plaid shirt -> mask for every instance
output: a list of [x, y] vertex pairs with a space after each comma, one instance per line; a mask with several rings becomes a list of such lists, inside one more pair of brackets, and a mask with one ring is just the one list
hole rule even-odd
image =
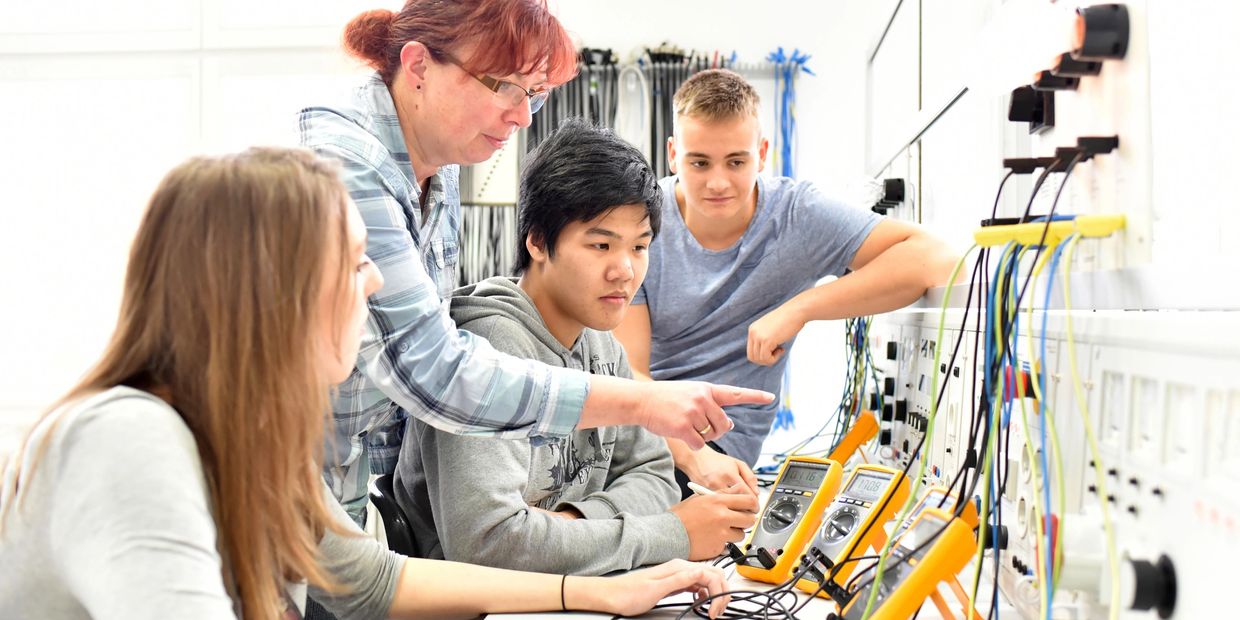
[[587, 375], [499, 354], [482, 338], [457, 330], [445, 307], [456, 282], [460, 212], [457, 165], [445, 166], [430, 180], [425, 222], [420, 204], [420, 194], [391, 95], [377, 73], [359, 87], [347, 105], [303, 108], [298, 119], [302, 145], [341, 162], [343, 179], [368, 228], [367, 253], [381, 271], [386, 283], [369, 301], [370, 314], [355, 370], [339, 388], [333, 406], [335, 434], [328, 447], [327, 478], [334, 494], [359, 523], [366, 504], [368, 476], [394, 472], [407, 415], [450, 433], [528, 439], [537, 444], [566, 437], [578, 422], [588, 390]]

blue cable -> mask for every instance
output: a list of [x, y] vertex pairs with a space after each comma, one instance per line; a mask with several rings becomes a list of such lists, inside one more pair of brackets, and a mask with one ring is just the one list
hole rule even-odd
[[1051, 620], [1051, 611], [1055, 590], [1053, 583], [1053, 573], [1054, 559], [1053, 538], [1049, 525], [1050, 513], [1050, 492], [1048, 451], [1046, 447], [1047, 439], [1047, 422], [1046, 401], [1047, 397], [1046, 340], [1047, 320], [1054, 279], [1061, 255], [1070, 240], [1077, 235], [1071, 235], [1057, 246], [1052, 255], [1044, 300], [1040, 342], [1040, 354], [1044, 364], [1039, 378], [1042, 394], [1040, 405], [1040, 414], [1042, 418], [1041, 438], [1042, 444], [1041, 467], [1044, 473], [1043, 497], [1047, 510], [1043, 517], [1048, 522], [1043, 524], [1047, 541], [1046, 552], [1047, 597], [1046, 620]]
[[796, 128], [795, 107], [795, 77], [799, 72], [815, 75], [806, 65], [811, 56], [795, 48], [789, 56], [782, 46], [767, 55], [767, 60], [774, 65], [774, 76], [777, 99], [775, 104], [776, 118], [776, 128], [779, 138], [779, 158], [777, 171], [781, 176], [794, 177], [793, 146]]
[[[781, 384], [780, 404], [772, 428], [772, 432], [786, 429], [791, 430], [795, 428], [795, 416], [790, 406], [790, 361], [786, 361], [782, 375]], [[786, 352], [785, 355], [790, 357], [790, 352]]]
[[[995, 270], [995, 274], [990, 283], [987, 293], [987, 311], [985, 320], [986, 330], [984, 337], [984, 355], [986, 362], [986, 371], [983, 376], [983, 394], [991, 395], [991, 365], [994, 361], [994, 357], [992, 337], [993, 331], [995, 287], [999, 278], [999, 271], [1002, 265], [998, 264]], [[1001, 258], [1014, 243], [1009, 242], [1004, 248]]]

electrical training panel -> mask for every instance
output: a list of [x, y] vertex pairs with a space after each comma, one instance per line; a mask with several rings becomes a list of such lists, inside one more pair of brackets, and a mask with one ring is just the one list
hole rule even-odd
[[1240, 553], [1240, 304], [1236, 218], [1202, 194], [1180, 160], [1198, 160], [1205, 171], [1234, 172], [1240, 157], [1194, 151], [1186, 136], [1217, 141], [1215, 122], [1234, 129], [1233, 120], [1198, 113], [1187, 81], [1198, 74], [1193, 48], [1217, 49], [1235, 15], [1196, 16], [1163, 3], [968, 2], [897, 3], [870, 53], [867, 152], [870, 173], [884, 184], [884, 196], [873, 209], [887, 217], [919, 222], [961, 249], [978, 244], [961, 264], [956, 286], [934, 290], [912, 308], [876, 317], [863, 331], [869, 361], [863, 399], [879, 413], [879, 435], [864, 447], [882, 465], [924, 475], [913, 483], [912, 496], [965, 480], [980, 511], [983, 543], [959, 578], [966, 590], [999, 588], [999, 618], [1216, 618], [1231, 606], [1229, 571], [1216, 562]]

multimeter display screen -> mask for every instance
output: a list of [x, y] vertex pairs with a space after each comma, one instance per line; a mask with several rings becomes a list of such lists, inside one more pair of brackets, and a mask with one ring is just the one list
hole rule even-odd
[[857, 473], [853, 478], [848, 488], [845, 492], [856, 499], [873, 502], [879, 499], [886, 488], [891, 477], [885, 475]]
[[826, 469], [813, 468], [809, 467], [790, 467], [785, 473], [782, 479], [783, 484], [795, 485], [812, 489], [817, 489], [824, 479], [827, 473]]
[[[933, 546], [933, 540], [944, 527], [945, 522], [936, 518], [922, 518], [912, 530], [901, 537], [900, 545], [893, 548], [885, 569], [880, 587], [877, 609], [906, 579], [918, 562], [924, 558]], [[865, 610], [873, 583], [875, 568], [872, 564], [861, 576], [859, 582], [862, 586], [850, 598], [851, 604], [843, 615], [845, 620], [860, 620]], [[909, 559], [908, 554], [914, 551], [913, 556]]]

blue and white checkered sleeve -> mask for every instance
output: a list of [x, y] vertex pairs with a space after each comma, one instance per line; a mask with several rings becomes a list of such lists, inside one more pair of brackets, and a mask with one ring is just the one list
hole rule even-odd
[[407, 227], [407, 219], [399, 202], [394, 199], [378, 169], [341, 149], [320, 148], [320, 152], [342, 159], [345, 182], [366, 223], [369, 237], [367, 251], [384, 276], [385, 284], [370, 300], [370, 314], [358, 364], [366, 379], [401, 408], [430, 425], [450, 433], [532, 439], [535, 443], [567, 436], [577, 424], [588, 392], [587, 374], [515, 358], [496, 351], [483, 338], [458, 330], [444, 309], [433, 281], [427, 273]]

